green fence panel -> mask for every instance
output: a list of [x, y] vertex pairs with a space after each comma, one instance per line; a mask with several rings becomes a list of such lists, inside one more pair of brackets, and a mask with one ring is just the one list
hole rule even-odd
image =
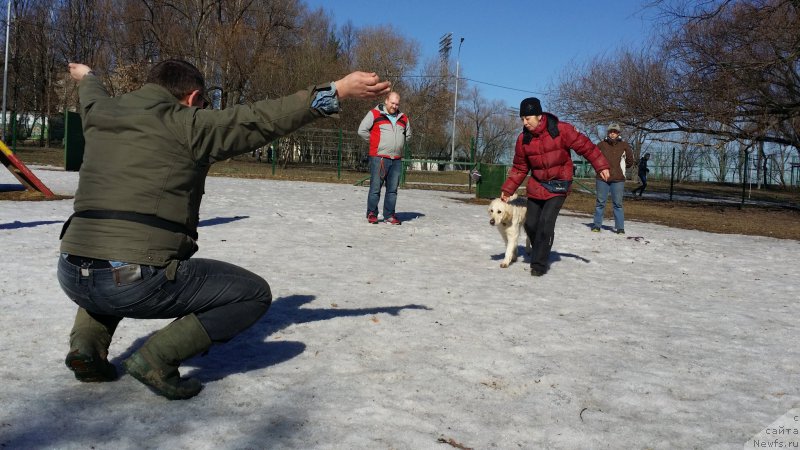
[[85, 141], [83, 136], [81, 119], [79, 114], [74, 112], [66, 112], [65, 117], [65, 135], [64, 139], [65, 155], [65, 171], [79, 171], [83, 158]]
[[478, 163], [477, 168], [480, 177], [476, 184], [476, 194], [477, 198], [495, 198], [500, 196], [502, 186], [506, 179], [508, 167], [505, 165], [490, 164]]
[[578, 160], [573, 160], [574, 170], [574, 178], [589, 178], [594, 177], [595, 172], [593, 166], [584, 159], [580, 159]]

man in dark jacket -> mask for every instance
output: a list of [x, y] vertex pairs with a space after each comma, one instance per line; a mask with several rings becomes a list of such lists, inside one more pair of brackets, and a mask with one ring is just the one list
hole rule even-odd
[[607, 129], [607, 137], [599, 143], [598, 147], [610, 165], [610, 175], [608, 180], [602, 180], [598, 175], [596, 181], [596, 205], [592, 229], [593, 232], [600, 232], [604, 216], [604, 211], [609, 193], [612, 194], [613, 214], [615, 222], [615, 233], [624, 235], [624, 215], [623, 206], [624, 184], [626, 179], [625, 169], [632, 167], [634, 163], [633, 153], [628, 143], [621, 139], [619, 124], [611, 123]]
[[640, 159], [638, 167], [638, 175], [641, 181], [642, 185], [633, 190], [632, 193], [635, 196], [638, 191], [638, 195], [641, 197], [643, 193], [647, 186], [647, 180], [649, 172], [648, 163], [650, 157], [650, 153], [645, 153], [645, 155]]
[[114, 381], [117, 377], [116, 367], [107, 361], [109, 345], [116, 326], [122, 318], [178, 318], [157, 332], [123, 363], [127, 372], [157, 393], [171, 399], [191, 398], [203, 388], [198, 380], [181, 378], [178, 369], [181, 362], [205, 351], [213, 344], [226, 342], [259, 320], [271, 304], [270, 285], [261, 277], [235, 265], [208, 259], [190, 258], [197, 250], [197, 229], [200, 205], [210, 164], [258, 148], [318, 118], [338, 114], [339, 100], [349, 97], [374, 98], [389, 92], [389, 82], [379, 82], [378, 75], [356, 71], [337, 81], [318, 85], [280, 99], [261, 101], [220, 110], [204, 110], [204, 78], [197, 68], [183, 60], [166, 60], [153, 67], [143, 88], [112, 99], [87, 65], [71, 63], [69, 68], [72, 78], [79, 82], [80, 111], [86, 144], [74, 206], [75, 212], [63, 229], [58, 271], [59, 284], [79, 307], [70, 336], [70, 349], [65, 361], [78, 380], [87, 382]]
[[570, 148], [585, 157], [592, 164], [601, 179], [607, 180], [609, 176], [609, 164], [595, 144], [587, 137], [576, 130], [571, 124], [559, 121], [557, 117], [549, 113], [543, 113], [539, 99], [533, 97], [524, 99], [521, 103], [519, 113], [523, 123], [523, 130], [516, 142], [513, 164], [507, 179], [501, 188], [501, 199], [507, 202], [530, 172], [531, 175], [527, 183], [527, 208], [525, 229], [532, 244], [531, 265], [531, 276], [542, 276], [547, 272], [549, 255], [553, 242], [555, 225], [558, 214], [570, 190], [574, 171], [570, 152]]

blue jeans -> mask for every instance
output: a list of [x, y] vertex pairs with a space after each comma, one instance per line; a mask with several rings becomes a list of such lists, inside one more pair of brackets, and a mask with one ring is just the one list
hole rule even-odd
[[380, 200], [381, 189], [385, 183], [386, 189], [386, 193], [383, 206], [383, 217], [385, 219], [395, 214], [398, 187], [403, 164], [401, 159], [392, 159], [375, 156], [369, 157], [370, 179], [370, 185], [368, 197], [367, 212], [367, 217], [371, 212], [378, 216], [378, 204]]
[[624, 190], [624, 181], [620, 181], [606, 182], [597, 178], [596, 183], [596, 205], [594, 217], [594, 227], [600, 227], [603, 222], [604, 212], [609, 192], [611, 193], [615, 226], [616, 230], [624, 229], [623, 196]]
[[195, 314], [214, 343], [226, 342], [255, 323], [270, 307], [272, 296], [268, 283], [259, 276], [232, 264], [215, 260], [194, 258], [180, 262], [174, 280], [167, 280], [166, 268], [140, 265], [141, 277], [132, 281], [116, 282], [113, 268], [82, 269], [66, 260], [66, 255], [61, 255], [58, 264], [57, 276], [62, 289], [72, 301], [92, 314], [117, 318], [127, 317], [140, 319], [175, 318]]

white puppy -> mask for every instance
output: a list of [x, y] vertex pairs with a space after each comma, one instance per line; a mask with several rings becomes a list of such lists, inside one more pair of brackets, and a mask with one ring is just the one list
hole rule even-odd
[[506, 244], [505, 256], [499, 267], [506, 268], [517, 259], [517, 249], [518, 239], [521, 232], [526, 235], [526, 253], [530, 254], [530, 241], [523, 229], [527, 208], [525, 199], [518, 199], [516, 194], [511, 197], [507, 203], [498, 198], [493, 199], [489, 205], [488, 211], [490, 216], [490, 225], [496, 226]]

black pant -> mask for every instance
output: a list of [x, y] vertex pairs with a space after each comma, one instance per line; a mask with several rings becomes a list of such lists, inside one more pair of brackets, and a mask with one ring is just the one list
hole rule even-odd
[[546, 200], [541, 200], [528, 198], [526, 219], [524, 226], [532, 245], [531, 268], [543, 273], [547, 272], [548, 266], [549, 255], [554, 239], [554, 231], [556, 222], [559, 212], [565, 201], [566, 196], [557, 196]]
[[638, 191], [640, 196], [644, 191], [647, 186], [647, 172], [639, 172], [639, 178], [641, 179], [642, 185], [633, 190], [632, 193], [634, 194]]

